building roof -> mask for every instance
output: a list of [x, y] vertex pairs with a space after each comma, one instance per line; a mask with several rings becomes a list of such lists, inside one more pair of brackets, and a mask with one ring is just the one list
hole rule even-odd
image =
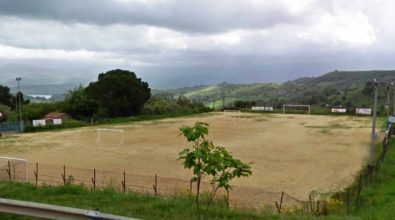
[[44, 118], [47, 119], [58, 119], [69, 118], [69, 115], [65, 113], [57, 112], [51, 112], [47, 114], [47, 116], [46, 114]]

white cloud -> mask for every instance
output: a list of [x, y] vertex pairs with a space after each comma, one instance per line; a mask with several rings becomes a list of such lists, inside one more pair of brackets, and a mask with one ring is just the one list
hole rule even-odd
[[334, 14], [328, 13], [321, 16], [316, 24], [308, 27], [301, 27], [301, 29], [298, 33], [298, 37], [304, 40], [312, 41], [321, 44], [329, 44], [336, 45], [362, 47], [371, 45], [377, 40], [373, 26], [369, 22], [369, 18], [360, 11], [344, 10], [337, 10]]

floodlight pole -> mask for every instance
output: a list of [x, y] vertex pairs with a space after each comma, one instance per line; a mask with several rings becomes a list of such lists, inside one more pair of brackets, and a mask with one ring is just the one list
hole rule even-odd
[[372, 131], [371, 136], [370, 151], [370, 155], [369, 166], [372, 170], [375, 166], [375, 156], [376, 146], [375, 148], [376, 140], [376, 123], [377, 113], [376, 109], [377, 105], [378, 85], [376, 79], [373, 79], [375, 88], [374, 99], [373, 113], [372, 122]]
[[22, 79], [21, 77], [17, 77], [16, 79], [18, 86], [17, 103], [18, 106], [19, 104], [19, 113], [20, 127], [20, 131], [23, 132], [23, 129], [22, 114], [21, 108], [22, 106], [20, 86], [20, 82]]
[[222, 97], [223, 101], [222, 99], [223, 105], [223, 107], [222, 105], [224, 111], [225, 109], [225, 89], [224, 87], [222, 93]]

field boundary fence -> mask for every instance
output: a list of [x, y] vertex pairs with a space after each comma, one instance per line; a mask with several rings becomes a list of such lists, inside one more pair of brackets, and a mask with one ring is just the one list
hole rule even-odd
[[[85, 187], [93, 189], [101, 189], [110, 187], [120, 192], [133, 192], [144, 193], [166, 197], [176, 195], [184, 195], [191, 196], [195, 194], [195, 183], [190, 180], [185, 180], [161, 176], [156, 174], [151, 176], [141, 175], [130, 173], [126, 171], [116, 172], [97, 169], [86, 169], [63, 165], [63, 166], [40, 163], [29, 163], [28, 178], [24, 178], [24, 167], [16, 167], [11, 173], [9, 163], [4, 165], [0, 167], [0, 180], [12, 182], [28, 182], [38, 187], [43, 185], [58, 186], [70, 184], [77, 185], [82, 185]], [[223, 201], [228, 207], [241, 208], [249, 208], [258, 209], [267, 208], [281, 212], [283, 210], [305, 209], [307, 202], [300, 200], [293, 196], [284, 192], [275, 192], [257, 188], [238, 186], [233, 186], [229, 192], [223, 190], [218, 192], [216, 197], [219, 201]], [[201, 187], [202, 192], [207, 192], [211, 191], [213, 186], [207, 182], [202, 182]]]
[[[364, 189], [375, 181], [388, 152], [393, 131], [391, 128], [389, 131], [387, 131], [380, 146], [382, 147], [379, 155], [376, 160], [375, 166], [373, 167], [367, 165], [362, 168], [356, 178], [353, 184], [341, 191], [340, 192], [332, 193], [330, 197], [332, 202], [335, 203], [342, 204], [344, 209], [346, 209], [342, 211], [348, 214], [352, 213], [354, 207], [358, 206], [360, 199], [361, 193]], [[324, 212], [330, 212], [326, 206], [325, 207]]]
[[21, 130], [21, 123], [19, 122], [1, 122], [0, 125], [0, 133], [3, 132], [20, 132]]
[[[94, 168], [90, 169], [76, 167], [64, 165], [63, 166], [38, 163], [30, 163], [27, 179], [21, 177], [26, 173], [24, 173], [24, 169], [20, 168], [10, 172], [10, 168], [9, 163], [5, 165], [0, 167], [0, 180], [12, 182], [22, 182], [27, 181], [37, 186], [46, 185], [51, 185], [55, 186], [71, 184], [78, 185], [82, 185], [88, 188], [97, 189], [101, 189], [109, 187], [113, 188], [120, 192], [134, 192], [145, 193], [164, 197], [176, 195], [194, 195], [194, 181], [161, 176], [156, 174], [150, 176], [134, 174], [126, 171], [107, 171]], [[324, 215], [331, 211], [328, 207], [328, 201], [334, 200], [345, 205], [347, 213], [350, 213], [353, 206], [358, 203], [361, 191], [368, 185], [372, 183], [379, 171], [388, 151], [391, 136], [391, 132], [387, 132], [382, 143], [383, 148], [377, 160], [376, 165], [373, 170], [369, 167], [364, 167], [360, 172], [357, 180], [354, 184], [339, 192], [331, 193], [311, 193], [307, 200], [301, 200], [285, 192], [274, 192], [259, 188], [246, 187], [240, 186], [233, 186], [229, 193], [225, 190], [219, 191], [216, 198], [224, 201], [227, 206], [235, 208], [269, 209], [279, 213], [287, 212], [300, 211], [304, 213], [312, 213], [318, 215]], [[212, 190], [212, 186], [207, 182], [203, 182], [201, 186], [203, 192], [208, 192]]]

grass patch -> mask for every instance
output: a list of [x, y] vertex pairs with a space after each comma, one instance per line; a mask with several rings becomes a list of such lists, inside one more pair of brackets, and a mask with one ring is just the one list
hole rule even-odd
[[394, 219], [395, 213], [395, 152], [394, 150], [395, 144], [394, 140], [391, 141], [390, 148], [378, 174], [372, 184], [362, 190], [360, 198], [359, 204], [355, 207], [354, 214], [361, 217], [363, 219]]
[[[131, 192], [124, 194], [110, 188], [99, 190], [89, 189], [80, 185], [52, 186], [41, 186], [37, 188], [31, 184], [0, 182], [0, 197], [6, 198], [64, 206], [86, 209], [97, 210], [102, 212], [142, 219], [196, 219], [196, 210], [194, 200], [187, 195], [179, 195], [168, 198], [157, 197], [145, 194]], [[316, 219], [315, 216], [298, 212], [292, 213], [277, 214], [267, 210], [229, 209], [226, 208], [223, 202], [216, 202], [211, 208], [208, 215], [208, 219], [286, 219]], [[0, 219], [34, 219], [27, 217], [0, 213]], [[348, 216], [329, 216], [325, 219], [356, 219]]]

